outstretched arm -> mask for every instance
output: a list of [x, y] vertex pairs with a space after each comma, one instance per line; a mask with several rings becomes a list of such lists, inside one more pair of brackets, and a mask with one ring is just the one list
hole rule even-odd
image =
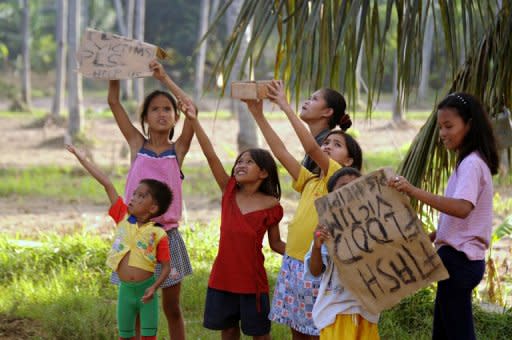
[[66, 145], [66, 149], [75, 156], [85, 169], [103, 186], [110, 200], [111, 204], [114, 204], [117, 200], [119, 196], [113, 184], [107, 176], [93, 163], [86, 159], [85, 154], [77, 149], [72, 145]]
[[136, 154], [137, 152], [142, 146], [144, 142], [144, 138], [142, 134], [137, 130], [130, 120], [127, 113], [122, 105], [120, 101], [120, 80], [109, 80], [108, 97], [108, 102], [117, 124], [123, 135], [125, 139], [128, 143], [132, 152], [132, 156]]
[[[185, 107], [196, 107], [191, 99], [171, 78], [165, 71], [163, 67], [157, 60], [153, 60], [150, 64], [150, 68], [153, 72], [153, 76], [158, 80], [175, 96], [178, 101], [178, 106], [183, 112]], [[189, 150], [194, 133], [194, 129], [190, 121], [186, 118], [180, 135], [176, 142], [175, 149], [176, 151], [178, 164], [181, 166], [186, 154]]]
[[245, 100], [249, 110], [252, 114], [271, 150], [274, 155], [287, 170], [294, 180], [298, 179], [301, 167], [300, 163], [299, 163], [287, 149], [282, 141], [263, 114], [262, 107], [262, 101]]
[[197, 118], [195, 107], [185, 106], [185, 111], [186, 116], [193, 128], [197, 139], [206, 158], [216, 181], [222, 191], [224, 190], [230, 178], [230, 177], [224, 168], [209, 139]]
[[281, 81], [273, 81], [268, 86], [268, 95], [269, 99], [278, 105], [282, 111], [286, 114], [302, 145], [306, 154], [308, 154], [312, 159], [321, 169], [325, 173], [327, 173], [329, 165], [329, 156], [323, 152], [314, 137], [301, 120], [297, 116], [287, 101], [283, 85]]
[[388, 185], [422, 202], [443, 213], [459, 218], [466, 218], [473, 209], [473, 204], [467, 200], [447, 197], [431, 193], [416, 187], [409, 183], [405, 177], [401, 176], [396, 176], [388, 181]]

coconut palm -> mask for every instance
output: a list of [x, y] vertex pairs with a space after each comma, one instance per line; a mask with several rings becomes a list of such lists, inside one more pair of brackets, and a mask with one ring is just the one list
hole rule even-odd
[[[466, 91], [474, 94], [486, 104], [492, 114], [500, 112], [504, 106], [510, 107], [512, 96], [512, 64], [509, 59], [512, 54], [512, 0], [497, 1], [391, 0], [369, 1], [329, 0], [245, 0], [237, 19], [237, 23], [215, 67], [216, 73], [222, 73], [224, 79], [228, 79], [235, 60], [239, 59], [254, 66], [258, 63], [263, 51], [268, 48], [276, 49], [275, 76], [286, 82], [297, 100], [302, 93], [324, 86], [328, 86], [342, 90], [352, 105], [356, 103], [358, 93], [356, 67], [361, 49], [368, 87], [367, 106], [370, 110], [374, 101], [378, 98], [384, 69], [384, 59], [389, 39], [394, 39], [397, 68], [397, 85], [399, 100], [406, 102], [414, 90], [421, 69], [423, 44], [428, 19], [431, 14], [435, 23], [438, 48], [445, 50], [453, 82], [446, 87], [446, 93], [453, 91]], [[405, 176], [414, 184], [436, 192], [444, 181], [450, 158], [437, 141], [437, 132], [435, 128], [435, 117], [434, 112], [419, 133], [399, 170]], [[246, 52], [240, 56], [240, 48], [247, 26], [252, 25], [251, 35]], [[233, 0], [227, 0], [219, 11], [218, 22]], [[271, 46], [267, 44], [274, 31], [278, 36], [278, 44]]]

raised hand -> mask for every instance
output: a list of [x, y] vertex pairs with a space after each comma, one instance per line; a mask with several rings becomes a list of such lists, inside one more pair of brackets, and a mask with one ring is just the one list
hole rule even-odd
[[246, 103], [249, 111], [253, 114], [253, 116], [259, 115], [263, 115], [263, 102], [262, 100], [246, 99], [241, 100]]
[[65, 146], [68, 151], [74, 155], [79, 159], [86, 159], [86, 156], [84, 152], [76, 148], [74, 145], [70, 144], [66, 144], [66, 146]]
[[283, 110], [289, 106], [288, 99], [287, 101], [285, 90], [282, 81], [274, 80], [268, 85], [267, 86], [268, 90], [268, 94], [267, 95], [270, 100], [279, 106], [281, 110]]
[[167, 75], [167, 74], [161, 63], [160, 63], [155, 59], [151, 61], [149, 65], [150, 70], [153, 72], [153, 77], [158, 80], [161, 81], [163, 81]]
[[178, 102], [179, 108], [185, 115], [187, 119], [193, 120], [197, 119], [197, 113], [198, 115], [197, 109], [192, 100], [185, 98], [185, 100], [179, 100]]

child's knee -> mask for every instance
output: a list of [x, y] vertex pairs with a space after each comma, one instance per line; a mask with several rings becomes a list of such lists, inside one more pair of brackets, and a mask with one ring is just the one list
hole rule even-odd
[[176, 319], [181, 318], [181, 310], [179, 304], [180, 303], [167, 303], [163, 304], [163, 309], [165, 314], [167, 318]]

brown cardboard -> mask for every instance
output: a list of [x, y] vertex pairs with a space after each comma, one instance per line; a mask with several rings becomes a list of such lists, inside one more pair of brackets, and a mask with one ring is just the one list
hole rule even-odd
[[387, 186], [388, 177], [393, 176], [391, 169], [380, 169], [358, 179], [331, 193], [316, 200], [315, 203], [319, 218], [319, 224], [327, 227], [333, 236], [326, 243], [330, 257], [335, 263], [341, 283], [357, 297], [360, 302], [369, 312], [378, 313], [397, 304], [400, 300], [435, 281], [444, 280], [449, 276], [444, 266], [423, 229], [420, 221], [411, 206], [408, 197]]
[[268, 90], [267, 85], [271, 83], [271, 80], [265, 80], [263, 81], [235, 81], [231, 83], [231, 97], [235, 99], [263, 99], [267, 98]]

